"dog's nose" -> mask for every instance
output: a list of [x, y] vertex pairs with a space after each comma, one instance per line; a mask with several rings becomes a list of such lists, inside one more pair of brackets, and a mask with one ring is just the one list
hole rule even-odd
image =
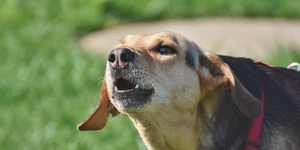
[[126, 48], [118, 48], [113, 50], [109, 53], [108, 58], [108, 60], [112, 68], [118, 68], [118, 69], [126, 67], [128, 64], [128, 62], [132, 61], [134, 58], [134, 53], [130, 50]]

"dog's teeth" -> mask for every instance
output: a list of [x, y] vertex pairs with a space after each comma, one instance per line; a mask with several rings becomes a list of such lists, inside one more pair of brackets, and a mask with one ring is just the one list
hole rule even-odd
[[136, 85], [135, 88], [138, 89], [139, 85]]

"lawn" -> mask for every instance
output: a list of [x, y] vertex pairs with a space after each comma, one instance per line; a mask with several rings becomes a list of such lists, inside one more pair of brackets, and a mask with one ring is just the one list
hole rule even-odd
[[[74, 0], [45, 0], [41, 1], [4, 0], [0, 2], [0, 106], [0, 118], [1, 122], [0, 135], [0, 149], [36, 150], [47, 149], [63, 150], [82, 149], [94, 149], [111, 150], [120, 149], [125, 150], [144, 149], [141, 139], [129, 119], [121, 115], [110, 119], [105, 129], [97, 132], [78, 132], [75, 126], [92, 112], [99, 100], [98, 93], [101, 87], [100, 81], [104, 71], [106, 57], [98, 54], [83, 52], [76, 44], [76, 39], [81, 35], [92, 31], [123, 22], [146, 21], [173, 18], [226, 16], [233, 17], [273, 17], [300, 18], [300, 1], [290, 0], [282, 1], [278, 0], [254, 1], [232, 0], [225, 1], [219, 0], [204, 1], [200, 3], [196, 0], [191, 0], [184, 2], [179, 0], [169, 1], [160, 1], [156, 0], [150, 1], [118, 0], [88, 0], [84, 1]], [[264, 60], [275, 65], [285, 66], [288, 62], [300, 60], [299, 52], [287, 53], [280, 51], [270, 60]], [[283, 46], [278, 49], [285, 49]]]

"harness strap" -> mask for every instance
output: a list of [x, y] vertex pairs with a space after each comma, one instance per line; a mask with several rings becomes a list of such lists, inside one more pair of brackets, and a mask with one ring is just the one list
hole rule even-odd
[[258, 150], [259, 146], [258, 145], [259, 138], [262, 126], [264, 111], [264, 89], [262, 85], [261, 101], [262, 107], [262, 108], [260, 116], [256, 119], [254, 119], [250, 128], [244, 148], [244, 150]]
[[[256, 119], [254, 119], [250, 128], [249, 133], [247, 137], [247, 139], [245, 143], [244, 150], [258, 150], [259, 146], [258, 143], [261, 130], [262, 126], [264, 111], [264, 101], [265, 103], [264, 88], [262, 84], [261, 91], [261, 100], [262, 108], [260, 116]], [[261, 61], [255, 61], [256, 64], [259, 65], [271, 67], [274, 67], [270, 65]]]
[[[262, 84], [261, 100], [262, 108], [260, 116], [256, 119], [254, 119], [250, 128], [249, 133], [247, 137], [247, 139], [245, 143], [244, 150], [258, 150], [259, 148], [259, 147], [258, 143], [261, 130], [262, 126], [264, 111], [264, 105], [265, 101], [264, 92], [264, 88]], [[300, 64], [298, 63], [292, 63], [286, 68], [291, 69], [295, 66], [297, 67], [297, 71], [300, 71]], [[255, 61], [256, 64], [259, 65], [271, 67], [275, 67], [273, 66], [268, 64], [261, 61]]]

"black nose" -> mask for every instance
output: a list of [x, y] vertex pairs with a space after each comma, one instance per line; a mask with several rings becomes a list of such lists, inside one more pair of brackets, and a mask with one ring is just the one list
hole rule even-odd
[[113, 68], [123, 68], [127, 66], [128, 64], [128, 62], [132, 61], [134, 58], [134, 53], [130, 50], [126, 48], [118, 48], [113, 50], [109, 53], [108, 58], [108, 60], [110, 64], [112, 67]]

